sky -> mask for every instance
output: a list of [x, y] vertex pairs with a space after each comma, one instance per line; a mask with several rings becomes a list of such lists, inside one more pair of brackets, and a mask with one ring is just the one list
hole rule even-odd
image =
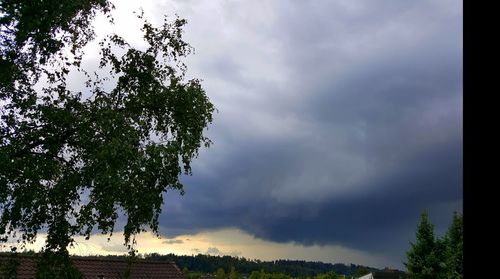
[[[188, 19], [183, 38], [195, 48], [195, 53], [185, 60], [190, 78], [200, 78], [207, 95], [218, 110], [206, 133], [214, 143], [210, 148], [201, 150], [193, 165], [193, 176], [183, 178], [185, 196], [174, 191], [166, 193], [160, 221], [160, 240], [149, 234], [139, 235], [139, 252], [227, 255], [268, 260], [284, 258], [360, 264], [404, 269], [403, 263], [421, 213], [427, 211], [438, 235], [442, 235], [451, 222], [453, 211], [462, 212], [463, 200], [463, 65], [463, 11], [461, 1], [341, 0], [332, 1], [314, 0], [239, 1], [227, 0], [197, 1], [192, 0], [144, 1], [115, 1], [115, 25], [110, 26], [102, 16], [94, 23], [98, 34], [115, 32], [140, 45], [139, 23], [131, 13], [142, 5], [146, 17], [155, 23], [160, 23], [165, 15]], [[104, 237], [96, 235], [89, 241], [78, 240], [73, 252], [81, 254], [125, 252], [120, 237], [107, 242]], [[96, 65], [97, 57], [87, 50], [86, 65]]]

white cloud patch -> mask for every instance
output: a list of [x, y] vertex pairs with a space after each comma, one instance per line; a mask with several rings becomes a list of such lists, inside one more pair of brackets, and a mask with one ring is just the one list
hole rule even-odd
[[166, 244], [181, 244], [185, 242], [181, 239], [166, 239], [168, 240], [164, 240], [163, 243]]
[[218, 255], [221, 254], [221, 251], [215, 247], [209, 247], [205, 253], [206, 254], [214, 255]]

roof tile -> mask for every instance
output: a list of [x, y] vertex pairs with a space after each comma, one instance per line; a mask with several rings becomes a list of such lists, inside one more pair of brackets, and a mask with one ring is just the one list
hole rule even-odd
[[[123, 259], [110, 259], [99, 257], [71, 257], [73, 264], [84, 276], [84, 278], [90, 278], [94, 279], [99, 278], [114, 279], [122, 278], [124, 273], [127, 269], [128, 262]], [[131, 262], [130, 275], [130, 279], [187, 279], [174, 262], [160, 261], [155, 261], [138, 259]], [[17, 278], [24, 279], [34, 278], [36, 271], [37, 258], [32, 256], [18, 255], [19, 265], [17, 269]], [[0, 255], [0, 262], [4, 263], [10, 258], [4, 255]]]

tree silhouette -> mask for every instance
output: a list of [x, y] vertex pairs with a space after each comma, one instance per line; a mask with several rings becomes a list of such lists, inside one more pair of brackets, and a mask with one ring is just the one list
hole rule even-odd
[[[111, 235], [120, 211], [126, 220], [124, 228], [125, 242], [132, 251], [136, 233], [150, 229], [158, 233], [158, 221], [164, 194], [169, 189], [184, 191], [178, 177], [183, 174], [191, 175], [191, 161], [197, 156], [199, 148], [210, 145], [210, 140], [204, 136], [204, 130], [212, 121], [213, 107], [197, 79], [185, 80], [186, 67], [181, 60], [193, 50], [182, 38], [183, 27], [187, 21], [178, 18], [165, 20], [161, 26], [155, 27], [139, 14], [142, 25], [143, 38], [147, 45], [146, 50], [135, 48], [118, 35], [112, 33], [100, 42], [100, 67], [110, 73], [103, 77], [96, 73], [89, 73], [81, 66], [84, 46], [95, 38], [91, 23], [97, 12], [108, 14], [113, 7], [108, 0], [40, 1], [7, 0], [0, 3], [0, 240], [16, 239], [22, 244], [33, 242], [41, 228], [47, 231], [45, 251], [65, 255], [75, 235], [82, 234], [88, 238], [95, 229]], [[78, 93], [67, 87], [68, 73], [78, 71], [84, 73], [87, 79]], [[107, 79], [115, 83], [113, 89], [105, 90], [102, 82]]]
[[454, 212], [453, 219], [451, 224], [446, 233], [444, 241], [446, 246], [446, 252], [445, 250], [448, 278], [463, 278], [463, 216], [456, 212]]
[[446, 243], [442, 240], [435, 238], [433, 225], [429, 222], [428, 215], [425, 211], [421, 216], [420, 221], [417, 227], [416, 234], [416, 242], [411, 244], [410, 250], [407, 253], [407, 261], [405, 264], [408, 272], [412, 278], [446, 278], [446, 270], [445, 247]]

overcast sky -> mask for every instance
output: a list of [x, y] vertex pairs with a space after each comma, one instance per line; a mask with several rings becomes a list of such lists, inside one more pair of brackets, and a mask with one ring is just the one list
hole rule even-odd
[[[415, 237], [415, 228], [422, 211], [427, 210], [438, 234], [443, 234], [450, 222], [453, 210], [462, 211], [463, 199], [462, 111], [463, 50], [462, 1], [345, 0], [339, 1], [304, 0], [272, 1], [257, 0], [247, 1], [214, 0], [210, 1], [116, 1], [115, 26], [106, 28], [101, 18], [96, 24], [99, 33], [113, 30], [133, 40], [139, 23], [130, 13], [141, 5], [150, 20], [160, 23], [164, 14], [188, 19], [184, 37], [197, 51], [187, 59], [188, 76], [201, 78], [207, 95], [219, 110], [206, 134], [214, 141], [213, 146], [203, 151], [193, 164], [193, 177], [183, 177], [186, 193], [182, 197], [176, 192], [167, 192], [160, 222], [164, 250], [190, 254], [194, 253], [227, 254], [268, 259], [275, 257], [342, 262], [404, 268], [405, 252]], [[196, 240], [206, 242], [184, 247], [178, 246]]]

